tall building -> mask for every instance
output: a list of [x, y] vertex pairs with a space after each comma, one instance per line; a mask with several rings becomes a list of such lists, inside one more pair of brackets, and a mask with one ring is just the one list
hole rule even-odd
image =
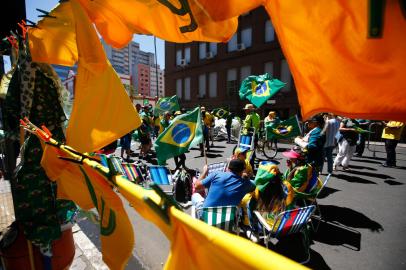
[[157, 66], [153, 65], [155, 66], [150, 66], [150, 95], [153, 97], [158, 96], [156, 97], [161, 97], [165, 96], [165, 90], [164, 92], [165, 86], [164, 88], [165, 83], [164, 78], [164, 72], [160, 67], [158, 64]]
[[224, 107], [238, 113], [248, 101], [241, 101], [238, 94], [240, 85], [243, 79], [250, 75], [260, 75], [266, 72], [288, 84], [258, 111], [263, 115], [270, 110], [276, 110], [281, 117], [285, 118], [293, 114], [299, 113], [299, 107], [296, 92], [287, 62], [282, 52], [269, 17], [262, 6], [240, 17], [238, 30], [228, 43], [218, 43], [196, 42], [181, 44], [165, 42], [165, 84], [167, 97], [176, 94], [180, 99], [183, 107], [191, 108], [197, 105], [203, 105], [211, 109], [219, 107]]
[[[156, 91], [156, 86], [152, 89], [149, 87], [151, 86], [149, 77], [151, 76], [151, 68], [155, 66], [155, 55], [149, 52], [145, 52], [140, 49], [139, 43], [131, 41], [128, 45], [121, 49], [117, 49], [113, 48], [102, 40], [102, 43], [107, 56], [117, 73], [129, 75], [131, 76], [131, 82], [135, 90], [135, 94], [139, 94], [149, 96], [157, 96]], [[162, 70], [159, 71], [163, 74]]]

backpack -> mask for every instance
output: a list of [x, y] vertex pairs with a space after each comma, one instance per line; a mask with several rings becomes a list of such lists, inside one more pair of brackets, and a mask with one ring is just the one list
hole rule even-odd
[[175, 200], [182, 203], [187, 202], [191, 200], [192, 190], [192, 178], [190, 174], [187, 171], [183, 169], [179, 169], [174, 173], [173, 178], [175, 185], [174, 190], [175, 190], [174, 194]]

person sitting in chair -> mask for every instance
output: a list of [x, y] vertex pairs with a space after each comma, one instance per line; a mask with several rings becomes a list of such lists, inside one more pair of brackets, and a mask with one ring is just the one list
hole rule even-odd
[[[208, 169], [207, 165], [204, 166], [203, 171], [199, 178], [194, 184], [196, 192], [192, 196], [192, 204], [195, 206], [197, 218], [201, 219], [202, 208], [206, 207], [229, 206], [237, 206], [246, 193], [251, 192], [255, 189], [255, 184], [251, 181], [242, 177], [243, 172], [245, 168], [245, 162], [238, 159], [230, 161], [228, 166], [229, 172], [214, 172], [208, 175]], [[209, 189], [205, 200], [202, 195], [197, 192], [205, 188]]]

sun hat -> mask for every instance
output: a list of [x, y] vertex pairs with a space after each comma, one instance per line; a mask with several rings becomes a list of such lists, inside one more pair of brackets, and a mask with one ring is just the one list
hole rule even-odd
[[302, 150], [298, 147], [294, 147], [294, 148], [284, 152], [281, 154], [284, 156], [291, 159], [302, 159], [304, 158], [304, 154]]
[[255, 109], [254, 105], [252, 104], [246, 104], [244, 108], [244, 110], [253, 109]]

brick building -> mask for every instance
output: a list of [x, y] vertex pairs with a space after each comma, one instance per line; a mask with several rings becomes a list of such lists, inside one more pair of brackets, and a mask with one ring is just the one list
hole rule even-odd
[[165, 80], [166, 96], [177, 95], [181, 101], [181, 106], [189, 108], [199, 105], [203, 105], [211, 109], [219, 107], [227, 107], [240, 114], [242, 107], [248, 102], [239, 100], [238, 92], [241, 81], [249, 75], [258, 75], [266, 72], [288, 84], [281, 91], [258, 111], [263, 115], [270, 110], [276, 110], [283, 119], [300, 112], [295, 88], [288, 65], [282, 52], [271, 22], [265, 10], [261, 7], [250, 12], [240, 17], [238, 30], [228, 43], [214, 43], [196, 42], [181, 44], [165, 42]]

